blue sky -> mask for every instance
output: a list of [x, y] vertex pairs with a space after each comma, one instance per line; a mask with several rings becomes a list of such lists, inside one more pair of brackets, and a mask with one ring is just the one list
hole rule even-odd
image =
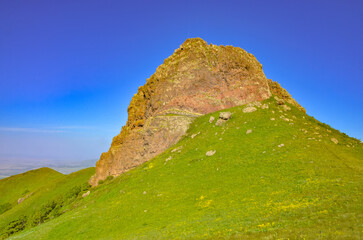
[[362, 108], [363, 6], [362, 1], [215, 1], [128, 1], [108, 0], [96, 1], [52, 0], [36, 1], [1, 0], [0, 5], [0, 159], [31, 159], [65, 161], [97, 159], [101, 153], [108, 150], [113, 136], [119, 133], [127, 118], [127, 107], [133, 95], [162, 62], [187, 38], [200, 37], [212, 44], [238, 46], [252, 53], [263, 65], [266, 76], [280, 83], [307, 110], [308, 114], [354, 137], [362, 139], [363, 131], [361, 124], [363, 120]]

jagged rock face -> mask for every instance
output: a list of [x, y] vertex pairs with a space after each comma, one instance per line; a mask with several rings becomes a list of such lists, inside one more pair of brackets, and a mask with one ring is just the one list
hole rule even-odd
[[300, 110], [304, 112], [306, 112], [306, 111], [302, 106], [297, 103], [295, 99], [293, 99], [291, 95], [283, 88], [281, 86], [278, 82], [275, 82], [270, 79], [268, 79], [268, 82], [271, 94], [278, 96], [285, 101], [295, 106]]
[[[208, 113], [255, 101], [261, 101], [271, 96], [271, 86], [276, 94], [285, 93], [280, 86], [267, 79], [263, 73], [262, 66], [253, 55], [238, 47], [209, 45], [203, 39], [187, 39], [169, 58], [167, 58], [164, 62], [148, 80], [145, 85], [140, 87], [132, 99], [128, 111], [128, 121], [122, 129], [120, 134], [115, 137], [108, 152], [102, 154], [96, 165], [96, 173], [89, 182], [93, 185], [97, 185], [98, 181], [104, 179], [110, 175], [116, 176], [156, 156], [178, 141], [184, 134], [195, 117]], [[292, 99], [289, 94], [283, 100]]]

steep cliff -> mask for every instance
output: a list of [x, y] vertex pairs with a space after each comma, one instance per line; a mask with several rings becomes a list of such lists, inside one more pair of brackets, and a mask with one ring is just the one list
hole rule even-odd
[[119, 135], [115, 136], [108, 152], [102, 154], [96, 165], [96, 173], [90, 180], [91, 185], [97, 185], [99, 180], [104, 180], [108, 175], [116, 176], [156, 156], [180, 140], [195, 117], [208, 113], [256, 101], [261, 101], [268, 98], [273, 94], [305, 111], [279, 84], [267, 79], [263, 73], [262, 66], [253, 55], [238, 47], [209, 45], [201, 38], [188, 39], [169, 57], [159, 66], [154, 74], [149, 78], [144, 86], [139, 87], [138, 92], [134, 95], [128, 108], [128, 120]]

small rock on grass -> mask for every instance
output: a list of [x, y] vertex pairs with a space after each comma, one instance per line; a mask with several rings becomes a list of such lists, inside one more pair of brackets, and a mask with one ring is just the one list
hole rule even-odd
[[229, 120], [231, 117], [231, 112], [221, 112], [219, 118], [225, 120]]
[[257, 108], [253, 107], [247, 107], [243, 109], [244, 114], [245, 113], [248, 113], [253, 112], [257, 110]]
[[172, 153], [178, 151], [179, 152], [183, 147], [184, 146], [180, 146], [176, 148], [171, 151]]
[[264, 104], [260, 107], [263, 109], [268, 109], [270, 107], [266, 104]]
[[217, 120], [215, 125], [218, 126], [219, 126], [223, 125], [226, 121], [227, 120], [219, 119]]
[[284, 111], [290, 111], [291, 109], [289, 106], [285, 105], [282, 106], [282, 107]]
[[338, 140], [335, 138], [331, 138], [331, 141], [336, 144], [338, 144]]
[[252, 133], [252, 130], [250, 129], [246, 131], [246, 134], [248, 134]]
[[209, 123], [212, 123], [215, 119], [212, 115], [209, 120]]
[[206, 151], [206, 156], [213, 156], [216, 152], [216, 150], [211, 150], [207, 152]]
[[278, 99], [280, 98], [276, 99], [276, 103], [279, 105], [284, 105], [285, 103], [283, 99]]
[[82, 195], [83, 198], [89, 195], [90, 193], [90, 191], [88, 191]]
[[201, 133], [199, 131], [198, 133], [191, 135], [191, 137], [192, 139]]

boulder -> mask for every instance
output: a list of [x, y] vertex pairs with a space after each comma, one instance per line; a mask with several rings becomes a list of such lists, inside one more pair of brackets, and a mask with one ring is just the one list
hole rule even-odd
[[209, 123], [212, 123], [215, 119], [212, 115], [209, 120]]
[[206, 151], [206, 156], [211, 156], [215, 154], [216, 152], [216, 150], [211, 150], [207, 152]]
[[199, 132], [195, 134], [192, 134], [191, 137], [192, 139], [201, 133]]
[[279, 99], [275, 102], [279, 105], [284, 105], [285, 104], [284, 100], [280, 99]]
[[290, 107], [286, 105], [282, 105], [283, 110], [285, 111], [289, 111], [292, 109]]
[[180, 146], [170, 151], [173, 153], [177, 151], [180, 151], [183, 147], [184, 146]]
[[269, 108], [268, 104], [264, 104], [260, 107], [263, 109], [268, 109]]
[[31, 193], [30, 193], [23, 197], [18, 199], [17, 202], [18, 204], [22, 203], [25, 199], [29, 198], [33, 193], [32, 191]]
[[219, 118], [225, 120], [229, 120], [231, 117], [231, 112], [221, 112], [219, 116]]
[[254, 102], [254, 105], [258, 107], [261, 107], [262, 106], [261, 102]]
[[215, 125], [218, 126], [219, 126], [223, 125], [226, 121], [227, 120], [219, 119], [217, 120]]
[[172, 156], [170, 156], [164, 161], [166, 162], [171, 160], [172, 158]]
[[250, 107], [254, 107], [252, 106], [261, 107], [262, 103], [261, 105], [261, 102], [256, 101], [254, 102], [249, 103], [245, 106]]
[[245, 113], [248, 113], [253, 112], [257, 110], [257, 108], [253, 107], [247, 107], [243, 109], [244, 114]]
[[338, 140], [335, 138], [331, 138], [331, 141], [336, 144], [338, 144]]
[[87, 193], [82, 194], [82, 196], [83, 198], [88, 196], [90, 193], [90, 191], [85, 192]]

